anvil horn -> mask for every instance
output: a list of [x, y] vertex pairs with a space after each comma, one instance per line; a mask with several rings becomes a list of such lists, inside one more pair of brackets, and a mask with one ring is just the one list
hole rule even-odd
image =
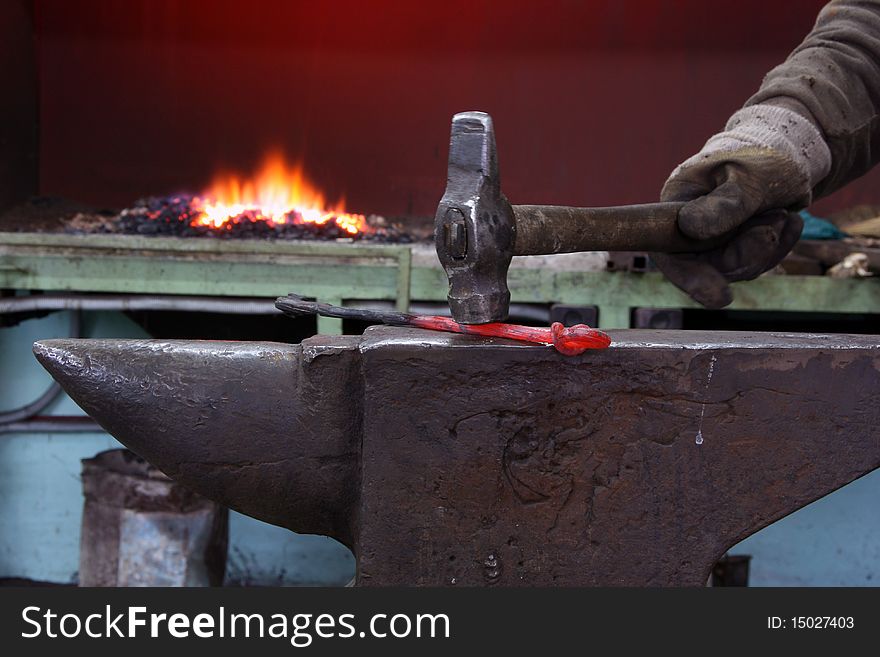
[[112, 340], [47, 340], [35, 343], [33, 352], [41, 363], [84, 410], [118, 440], [176, 480], [221, 503], [256, 518], [300, 532], [333, 536], [347, 545], [352, 546], [352, 509], [355, 498], [360, 426], [351, 400], [325, 392], [349, 381], [354, 392], [360, 385], [351, 368], [357, 354], [348, 346], [352, 339], [324, 339], [321, 346], [199, 341]]

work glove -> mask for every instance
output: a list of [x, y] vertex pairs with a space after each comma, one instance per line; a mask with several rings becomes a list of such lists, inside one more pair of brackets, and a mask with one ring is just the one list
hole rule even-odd
[[701, 151], [681, 164], [674, 170], [662, 189], [661, 200], [687, 202], [679, 213], [678, 226], [683, 233], [697, 240], [720, 240], [720, 245], [698, 254], [652, 254], [655, 263], [668, 279], [698, 302], [709, 308], [722, 308], [734, 299], [727, 283], [753, 279], [777, 265], [791, 249], [799, 238], [803, 224], [796, 211], [810, 204], [812, 188], [827, 175], [831, 166], [831, 154], [821, 132], [812, 121], [794, 110], [775, 104], [760, 104], [744, 108], [731, 117], [724, 131], [710, 138]]

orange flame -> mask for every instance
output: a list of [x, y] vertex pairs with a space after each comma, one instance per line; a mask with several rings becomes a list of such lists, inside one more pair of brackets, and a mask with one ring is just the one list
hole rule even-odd
[[271, 225], [284, 224], [288, 222], [322, 224], [333, 221], [348, 234], [354, 235], [367, 230], [365, 215], [345, 213], [343, 200], [338, 201], [334, 206], [328, 207], [323, 195], [306, 177], [300, 163], [288, 166], [280, 153], [274, 152], [268, 155], [254, 177], [245, 181], [233, 174], [224, 174], [216, 177], [208, 190], [202, 195], [193, 199], [193, 203], [199, 214], [192, 222], [192, 226], [205, 226], [217, 229], [231, 228], [236, 218], [247, 213], [252, 220], [265, 221]]

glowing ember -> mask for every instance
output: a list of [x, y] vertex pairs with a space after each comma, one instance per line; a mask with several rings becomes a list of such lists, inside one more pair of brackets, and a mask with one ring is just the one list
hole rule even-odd
[[256, 174], [248, 179], [230, 174], [219, 176], [205, 192], [195, 196], [187, 194], [143, 198], [121, 211], [109, 225], [101, 224], [101, 232], [176, 237], [213, 237], [225, 239], [244, 238], [297, 240], [336, 240], [405, 243], [415, 238], [398, 225], [387, 222], [384, 217], [372, 215], [368, 218], [363, 215], [345, 212], [342, 199], [333, 205], [327, 203], [321, 191], [308, 181], [300, 165], [288, 166], [280, 154], [275, 153], [268, 156]]
[[313, 224], [319, 226], [332, 222], [348, 235], [355, 235], [368, 231], [365, 215], [346, 213], [342, 199], [330, 208], [326, 202], [322, 193], [310, 183], [304, 174], [300, 163], [289, 167], [279, 153], [273, 153], [266, 158], [261, 168], [251, 180], [243, 180], [234, 175], [226, 174], [218, 177], [204, 194], [190, 198], [189, 202], [195, 216], [189, 224], [194, 227], [206, 227], [216, 229], [231, 229], [234, 224], [244, 221], [253, 222], [265, 222], [272, 227], [288, 224]]

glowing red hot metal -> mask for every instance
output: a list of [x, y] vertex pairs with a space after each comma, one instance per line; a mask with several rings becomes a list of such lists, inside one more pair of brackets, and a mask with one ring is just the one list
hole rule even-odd
[[460, 324], [448, 317], [420, 315], [390, 311], [381, 311], [343, 307], [307, 300], [294, 293], [276, 300], [276, 307], [287, 315], [297, 316], [317, 314], [325, 316], [402, 326], [412, 326], [426, 329], [510, 339], [552, 346], [561, 354], [569, 356], [579, 355], [588, 349], [602, 349], [611, 345], [610, 337], [605, 333], [582, 324], [566, 327], [557, 322], [550, 327], [533, 327], [503, 323], [493, 323], [473, 325]]

